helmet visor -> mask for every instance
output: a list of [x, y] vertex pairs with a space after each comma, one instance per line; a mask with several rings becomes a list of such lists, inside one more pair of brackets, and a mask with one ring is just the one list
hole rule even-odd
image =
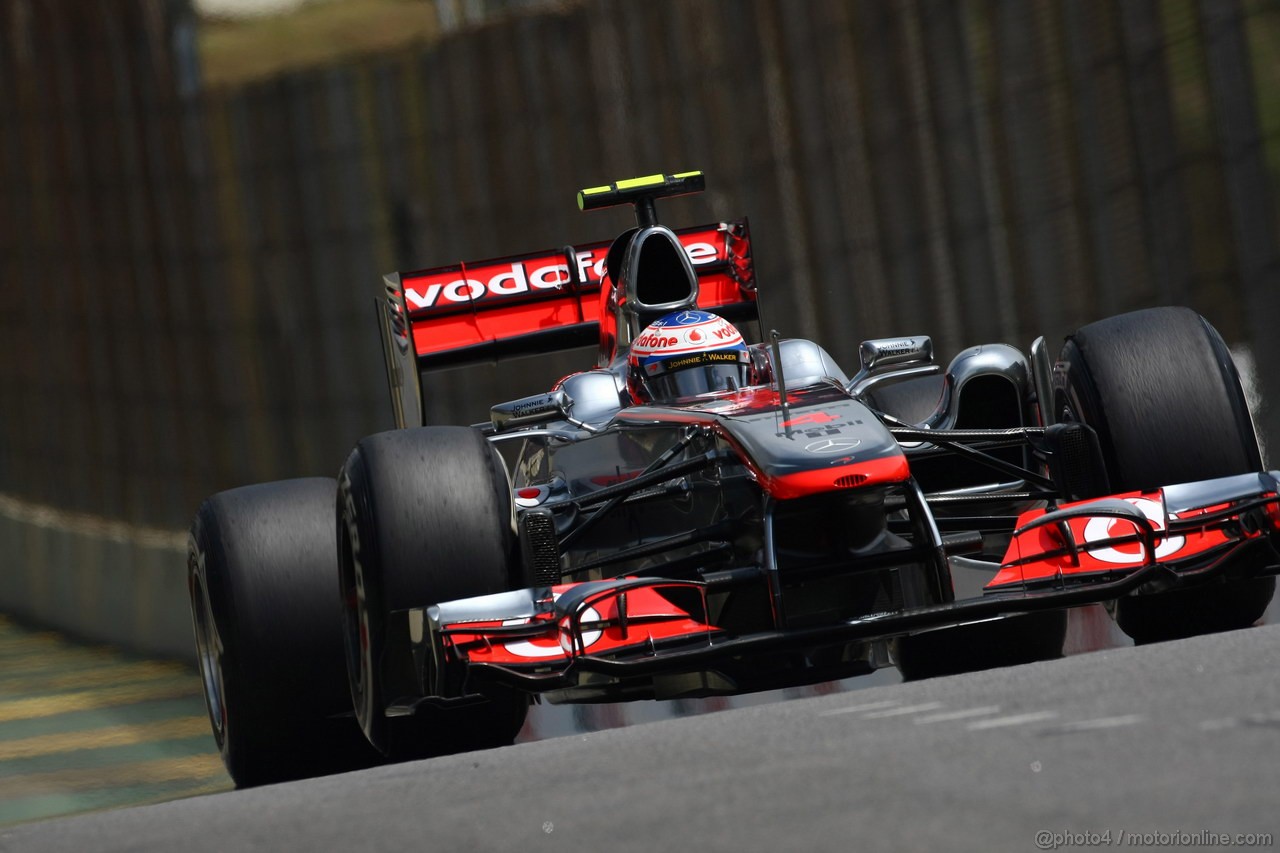
[[668, 401], [696, 396], [705, 393], [736, 390], [748, 384], [749, 364], [747, 353], [736, 350], [725, 350], [700, 353], [675, 357], [646, 367], [645, 385], [652, 399], [656, 401]]

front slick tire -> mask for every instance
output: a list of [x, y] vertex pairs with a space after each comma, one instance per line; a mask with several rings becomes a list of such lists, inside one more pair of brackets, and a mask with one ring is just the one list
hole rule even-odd
[[381, 433], [363, 438], [351, 453], [341, 473], [338, 494], [338, 552], [348, 676], [356, 716], [369, 741], [392, 760], [400, 761], [511, 744], [523, 724], [530, 700], [523, 693], [495, 692], [479, 703], [447, 708], [421, 705], [412, 716], [386, 716], [389, 704], [420, 696], [419, 673], [415, 672], [406, 610], [441, 602], [507, 591], [520, 586], [511, 488], [499, 455], [477, 431], [464, 427], [423, 427]]
[[360, 769], [380, 763], [381, 757], [368, 743], [351, 715], [346, 686], [341, 624], [332, 596], [338, 566], [332, 515], [335, 480], [316, 478], [269, 483], [221, 492], [207, 499], [197, 511], [189, 539], [188, 576], [198, 660], [212, 729], [229, 775], [240, 788]]
[[[1189, 308], [1163, 307], [1129, 313], [1084, 326], [1068, 338], [1055, 369], [1055, 406], [1059, 421], [1083, 421], [1097, 432], [1114, 493], [1152, 489], [1168, 485], [1261, 471], [1262, 463], [1246, 400], [1228, 348], [1210, 324]], [[1121, 598], [1113, 609], [1118, 626], [1139, 644], [1247, 627], [1261, 618], [1275, 591], [1275, 578], [1255, 578]]]

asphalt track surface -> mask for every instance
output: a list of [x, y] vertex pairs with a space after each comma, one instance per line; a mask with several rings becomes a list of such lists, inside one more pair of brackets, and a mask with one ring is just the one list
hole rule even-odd
[[1280, 624], [1140, 648], [1118, 648], [1026, 666], [737, 709], [248, 791], [221, 794], [0, 829], [2, 851], [171, 851], [389, 849], [464, 850], [1034, 850], [1053, 846], [1054, 835], [1113, 833], [1112, 847], [1159, 848], [1159, 832], [1186, 845], [1206, 833], [1272, 833], [1267, 850], [1280, 832]]

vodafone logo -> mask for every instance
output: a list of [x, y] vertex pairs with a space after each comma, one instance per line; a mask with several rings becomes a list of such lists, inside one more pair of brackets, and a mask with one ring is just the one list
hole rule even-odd
[[[1096, 517], [1089, 520], [1084, 529], [1085, 542], [1097, 542], [1106, 540], [1118, 534], [1123, 535], [1131, 529], [1129, 522], [1106, 517]], [[1141, 564], [1144, 560], [1144, 550], [1136, 544], [1123, 551], [1113, 547], [1088, 550], [1089, 555], [1102, 562], [1120, 565]], [[1162, 503], [1146, 498], [1126, 498], [1125, 500], [1140, 510], [1152, 523], [1157, 532], [1165, 530], [1165, 515]], [[1155, 558], [1160, 559], [1173, 555], [1182, 549], [1185, 543], [1185, 536], [1169, 536], [1159, 543], [1155, 550]]]
[[[480, 302], [488, 302], [548, 291], [562, 290], [571, 282], [570, 271], [563, 253], [557, 252], [501, 264], [485, 264], [472, 266], [446, 272], [433, 272], [405, 282], [404, 295], [407, 308], [412, 314], [457, 307]], [[578, 278], [585, 289], [597, 289], [605, 277], [607, 252], [607, 247], [575, 252]], [[713, 263], [721, 258], [715, 245], [704, 242], [691, 242], [683, 246], [694, 266]]]
[[[637, 357], [658, 356], [668, 356], [706, 349], [734, 346], [742, 342], [742, 335], [732, 324], [717, 315], [701, 312], [684, 312], [673, 319], [665, 318], [654, 322], [637, 337], [632, 345], [632, 354]], [[694, 323], [688, 325], [681, 324], [681, 319], [690, 315]]]
[[[460, 305], [481, 300], [489, 296], [508, 297], [541, 290], [560, 290], [570, 282], [568, 265], [564, 264], [547, 264], [531, 268], [520, 262], [515, 262], [489, 278], [460, 278], [445, 282], [435, 282], [404, 288], [405, 300], [410, 311], [426, 310], [441, 305]], [[603, 258], [597, 261], [587, 252], [578, 256], [581, 280], [592, 286], [598, 286], [603, 273]]]
[[[504, 644], [505, 650], [509, 653], [520, 657], [533, 658], [561, 657], [572, 653], [567, 635], [562, 635], [558, 641], [534, 641], [526, 640]], [[603, 635], [603, 630], [595, 629], [582, 632], [582, 645], [584, 649], [590, 647], [600, 640]], [[597, 622], [602, 620], [599, 612], [592, 606], [582, 612], [581, 620], [585, 622]], [[506, 620], [503, 625], [520, 625], [528, 623], [525, 619]], [[554, 598], [560, 598], [557, 593]]]

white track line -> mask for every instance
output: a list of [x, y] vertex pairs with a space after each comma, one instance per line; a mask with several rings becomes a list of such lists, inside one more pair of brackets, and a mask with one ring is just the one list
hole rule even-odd
[[886, 708], [898, 705], [900, 703], [895, 700], [887, 700], [834, 709], [820, 712], [819, 716], [826, 717], [849, 714], [864, 711], [868, 711]]
[[1091, 731], [1101, 729], [1121, 727], [1136, 724], [1145, 720], [1144, 716], [1133, 714], [1121, 716], [1069, 722], [1064, 723], [1052, 729], [1056, 732]]
[[863, 715], [863, 719], [873, 719], [895, 717], [936, 710], [943, 707], [943, 704], [939, 702], [931, 702], [917, 705], [906, 706], [868, 713]]
[[1049, 711], [1038, 711], [972, 722], [967, 725], [967, 729], [973, 731], [1015, 726], [1057, 718], [1057, 712]]
[[918, 725], [924, 725], [966, 719], [973, 717], [989, 715], [999, 713], [1000, 706], [986, 706], [952, 711], [928, 715], [915, 719], [914, 723]]

